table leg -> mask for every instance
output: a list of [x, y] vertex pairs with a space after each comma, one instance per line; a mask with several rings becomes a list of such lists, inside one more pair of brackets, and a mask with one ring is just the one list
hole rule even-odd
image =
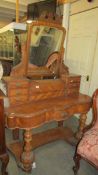
[[80, 116], [79, 125], [79, 129], [77, 133], [76, 132], [76, 137], [78, 140], [81, 139], [81, 138], [83, 134], [83, 130], [84, 130], [87, 117], [87, 115], [85, 114], [81, 114]]
[[0, 159], [2, 162], [1, 171], [2, 175], [8, 175], [7, 171], [6, 173], [6, 168], [8, 164], [9, 160], [9, 157], [7, 153], [3, 154], [1, 157], [0, 155]]
[[34, 156], [32, 150], [32, 130], [25, 130], [24, 135], [24, 145], [23, 152], [21, 156], [21, 161], [23, 165], [23, 169], [28, 172], [32, 170], [32, 165], [34, 161]]

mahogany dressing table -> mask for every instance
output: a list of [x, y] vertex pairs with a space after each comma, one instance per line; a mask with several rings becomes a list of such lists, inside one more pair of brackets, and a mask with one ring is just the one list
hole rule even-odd
[[[6, 86], [7, 92], [7, 98], [8, 96], [10, 106], [4, 109], [6, 117], [6, 124], [9, 129], [15, 130], [24, 129], [23, 144], [19, 141], [15, 142], [8, 146], [9, 150], [14, 153], [18, 164], [23, 170], [28, 171], [32, 171], [32, 164], [34, 160], [34, 156], [32, 150], [44, 144], [48, 143], [57, 139], [63, 139], [69, 141], [73, 134], [69, 129], [63, 127], [63, 121], [76, 114], [80, 114], [80, 121], [79, 128], [76, 134], [76, 138], [81, 138], [87, 116], [86, 115], [92, 105], [92, 101], [90, 97], [79, 93], [80, 84], [81, 76], [75, 75], [70, 74], [68, 69], [63, 63], [63, 51], [64, 53], [63, 45], [66, 32], [64, 28], [61, 26], [59, 18], [57, 16], [53, 17], [50, 15], [43, 19], [42, 15], [39, 20], [32, 23], [28, 28], [27, 41], [22, 47], [22, 58], [20, 63], [12, 69], [11, 76], [9, 77], [5, 77], [4, 80]], [[32, 129], [39, 127], [46, 123], [50, 122], [53, 121], [58, 121], [58, 127], [53, 129], [48, 130], [44, 132], [32, 135]]]

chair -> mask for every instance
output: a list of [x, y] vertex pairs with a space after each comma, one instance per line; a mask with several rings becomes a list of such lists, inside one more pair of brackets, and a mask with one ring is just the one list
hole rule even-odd
[[97, 168], [98, 168], [98, 89], [97, 89], [94, 94], [93, 97], [93, 107], [92, 105], [93, 111], [93, 118], [92, 122], [89, 126], [89, 127], [85, 128], [87, 129], [85, 130], [82, 138], [77, 146], [74, 158], [75, 164], [74, 168], [73, 166], [74, 174], [75, 175], [77, 175], [78, 169], [79, 171], [80, 163], [81, 158], [82, 158], [87, 161], [89, 162], [87, 163], [89, 163]]

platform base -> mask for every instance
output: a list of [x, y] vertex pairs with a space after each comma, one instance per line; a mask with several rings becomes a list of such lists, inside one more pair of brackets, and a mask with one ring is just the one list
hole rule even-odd
[[[38, 147], [51, 142], [58, 140], [64, 140], [73, 145], [74, 145], [76, 140], [73, 133], [69, 128], [59, 127], [58, 128], [50, 129], [50, 130], [39, 133], [32, 135], [32, 151]], [[12, 154], [14, 155], [18, 166], [24, 170], [23, 165], [22, 167], [21, 159], [20, 159], [23, 152], [23, 142], [21, 142], [17, 141], [17, 142], [12, 143], [9, 145], [7, 145], [7, 147]]]

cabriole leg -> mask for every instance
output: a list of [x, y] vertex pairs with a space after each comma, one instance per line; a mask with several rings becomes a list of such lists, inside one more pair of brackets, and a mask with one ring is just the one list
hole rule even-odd
[[74, 159], [73, 157], [75, 164], [74, 168], [73, 166], [74, 175], [77, 175], [78, 171], [80, 167], [80, 162], [81, 156], [79, 154], [75, 154]]

